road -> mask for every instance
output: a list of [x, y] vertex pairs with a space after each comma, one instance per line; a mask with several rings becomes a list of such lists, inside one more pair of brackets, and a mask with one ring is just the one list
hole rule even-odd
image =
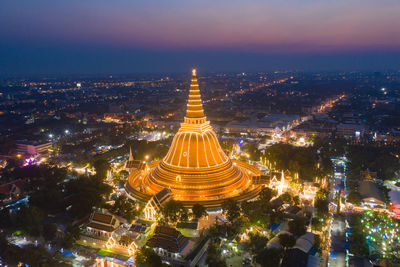
[[346, 266], [346, 234], [345, 236], [346, 230], [345, 217], [340, 215], [336, 215], [338, 216], [334, 216], [333, 221], [331, 227], [331, 250], [330, 257], [328, 263], [329, 266], [338, 267], [342, 267]]
[[[335, 214], [329, 229], [330, 233], [330, 253], [328, 261], [328, 267], [343, 267], [347, 266], [346, 257], [346, 216], [342, 214]], [[340, 191], [343, 192], [347, 186], [345, 186], [346, 180], [346, 164], [344, 160], [340, 159], [333, 160], [334, 168], [334, 174], [330, 181], [331, 186], [330, 195], [330, 200], [331, 202], [335, 201], [335, 197], [336, 193]]]

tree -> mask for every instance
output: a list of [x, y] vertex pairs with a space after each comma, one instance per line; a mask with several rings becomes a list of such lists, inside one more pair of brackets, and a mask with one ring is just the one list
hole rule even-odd
[[313, 217], [312, 220], [312, 230], [317, 231], [321, 231], [323, 226], [323, 218], [317, 217]]
[[299, 205], [300, 203], [300, 197], [297, 195], [293, 197], [293, 202], [295, 205]]
[[75, 226], [69, 225], [66, 230], [66, 232], [61, 242], [62, 246], [67, 249], [72, 247], [74, 245], [75, 241], [79, 239], [80, 237], [80, 232], [79, 227]]
[[166, 222], [169, 222], [176, 223], [179, 221], [187, 221], [188, 217], [188, 212], [186, 208], [184, 206], [182, 202], [171, 199], [161, 207], [161, 212]]
[[0, 235], [0, 255], [2, 255], [3, 250], [5, 250], [7, 248], [8, 244], [7, 236], [5, 232], [1, 232]]
[[284, 233], [279, 235], [279, 241], [281, 246], [286, 250], [288, 248], [292, 247], [296, 244], [296, 240], [292, 234], [288, 234]]
[[91, 176], [89, 177], [81, 177], [77, 179], [71, 180], [66, 186], [66, 192], [71, 195], [70, 200], [71, 201], [70, 205], [72, 206], [70, 211], [73, 218], [81, 218], [85, 216], [91, 212], [93, 207], [97, 207], [101, 208], [106, 207], [105, 199], [102, 197], [108, 195], [112, 192], [112, 188], [107, 184], [105, 184], [103, 180], [97, 176]]
[[143, 246], [142, 248], [136, 251], [135, 259], [136, 263], [137, 266], [156, 267], [160, 267], [165, 266], [162, 262], [161, 258], [155, 253], [153, 249]]
[[30, 207], [23, 206], [19, 211], [17, 215], [16, 222], [17, 227], [20, 227], [30, 235], [35, 236], [40, 236], [41, 230], [41, 223], [44, 218], [44, 215], [42, 211], [38, 208], [34, 206], [28, 206]]
[[329, 203], [328, 199], [323, 199], [317, 198], [314, 204], [314, 205], [317, 210], [318, 215], [322, 216], [323, 217], [327, 215], [328, 215], [329, 211]]
[[336, 193], [335, 197], [336, 205], [337, 203], [336, 213], [338, 214], [340, 213], [341, 203], [341, 189], [340, 191]]
[[30, 266], [58, 266], [62, 267], [67, 266], [71, 266], [70, 262], [65, 262], [64, 259], [60, 258], [58, 253], [49, 253], [44, 247], [40, 246], [25, 246], [21, 248], [12, 244], [8, 244], [6, 248], [2, 252], [2, 259], [3, 263], [7, 263], [13, 266], [17, 266], [22, 262]]
[[137, 214], [137, 210], [135, 204], [131, 200], [126, 197], [122, 195], [121, 195], [119, 196], [118, 196], [114, 203], [115, 204], [111, 206], [110, 210], [111, 212], [116, 214], [127, 219], [128, 221], [132, 221]]
[[234, 148], [237, 144], [235, 140], [233, 139], [226, 139], [221, 142], [221, 146], [224, 151], [229, 151], [231, 154]]
[[121, 170], [119, 173], [123, 178], [127, 178], [129, 176], [129, 172], [125, 170]]
[[94, 161], [93, 166], [95, 168], [96, 174], [99, 178], [104, 179], [107, 177], [107, 172], [110, 168], [110, 165], [106, 159], [96, 159], [98, 160]]
[[279, 267], [281, 259], [283, 256], [282, 250], [277, 248], [271, 248], [269, 249], [267, 248], [263, 250], [257, 255], [256, 256], [256, 262], [260, 264], [263, 267]]
[[62, 192], [60, 186], [54, 181], [49, 181], [47, 185], [43, 186], [31, 193], [30, 203], [38, 207], [47, 213], [57, 213], [65, 210], [65, 205], [64, 207]]
[[315, 198], [318, 199], [327, 199], [329, 195], [329, 192], [326, 190], [322, 188], [320, 188], [316, 193], [316, 194]]
[[291, 145], [285, 144], [274, 144], [268, 148], [265, 152], [265, 156], [274, 167], [279, 170], [288, 170], [292, 173], [298, 173], [300, 178], [304, 180], [311, 181], [317, 176], [318, 172], [317, 167], [318, 159], [316, 151], [313, 147], [303, 148], [305, 147], [296, 147]]
[[223, 212], [226, 216], [227, 219], [232, 222], [234, 220], [239, 218], [241, 214], [241, 210], [239, 205], [237, 201], [233, 199], [228, 199], [223, 202], [221, 207], [222, 207]]
[[264, 249], [268, 242], [268, 238], [266, 236], [258, 234], [255, 234], [251, 232], [249, 234], [249, 244], [250, 250], [253, 254], [257, 254]]
[[208, 215], [208, 214], [205, 207], [202, 205], [198, 203], [194, 204], [192, 208], [192, 212], [194, 216], [197, 219], [201, 219], [199, 218], [204, 217]]
[[57, 225], [54, 223], [48, 223], [43, 226], [43, 236], [46, 241], [52, 241], [56, 237], [57, 229]]
[[256, 143], [247, 143], [242, 149], [249, 155], [249, 159], [253, 161], [256, 161], [260, 159], [260, 155], [261, 155], [260, 151], [258, 149], [258, 144]]
[[269, 222], [270, 217], [269, 214], [265, 213], [267, 207], [271, 208], [270, 207], [269, 203], [266, 205], [264, 207], [260, 200], [256, 201], [250, 201], [242, 202], [241, 205], [242, 210], [245, 217], [252, 223], [262, 222], [265, 223]]
[[320, 235], [315, 235], [314, 240], [314, 247], [320, 255], [321, 253], [322, 255], [321, 239]]
[[283, 193], [281, 196], [280, 196], [283, 202], [286, 203], [292, 203], [292, 197], [290, 193], [288, 192]]
[[289, 221], [288, 225], [289, 227], [289, 232], [293, 234], [295, 236], [301, 236], [305, 234], [306, 232], [306, 222], [304, 219], [300, 218], [296, 218], [293, 220]]
[[9, 197], [9, 195], [4, 193], [0, 192], [0, 201]]
[[278, 192], [277, 191], [272, 189], [268, 187], [263, 187], [259, 194], [259, 200], [263, 203], [269, 203], [269, 202], [273, 197], [277, 196]]
[[347, 202], [352, 203], [352, 204], [357, 206], [361, 204], [361, 196], [359, 192], [352, 190], [351, 190], [346, 199]]
[[222, 259], [221, 258], [221, 251], [218, 249], [216, 244], [215, 243], [211, 243], [208, 248], [206, 262], [209, 267], [225, 267], [227, 266], [225, 261]]

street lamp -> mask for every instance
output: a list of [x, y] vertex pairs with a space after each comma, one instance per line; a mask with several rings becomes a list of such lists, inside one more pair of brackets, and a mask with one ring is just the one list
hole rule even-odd
[[145, 156], [146, 161], [150, 158], [148, 157], [150, 156], [146, 155]]
[[65, 131], [65, 134], [69, 134], [70, 132], [67, 128]]

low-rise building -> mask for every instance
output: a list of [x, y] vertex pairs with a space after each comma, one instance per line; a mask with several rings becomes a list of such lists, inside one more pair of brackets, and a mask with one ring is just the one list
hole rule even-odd
[[135, 160], [133, 157], [132, 150], [130, 147], [130, 154], [128, 159], [125, 164], [124, 169], [129, 172], [133, 172], [132, 171], [137, 169], [141, 170], [145, 170], [146, 168], [146, 163], [142, 161], [138, 160]]
[[108, 240], [106, 244], [107, 249], [112, 249], [116, 251], [127, 251], [129, 255], [133, 255], [137, 249], [137, 245], [136, 245], [134, 236], [126, 234], [121, 235], [117, 234], [114, 233]]
[[158, 214], [160, 210], [162, 205], [171, 199], [172, 199], [172, 191], [168, 188], [163, 188], [163, 189], [156, 193], [149, 201], [146, 205], [144, 209], [145, 216], [146, 220], [155, 220], [157, 215]]
[[184, 264], [185, 262], [184, 258], [190, 251], [193, 247], [194, 243], [184, 236], [177, 230], [173, 228], [166, 226], [157, 226], [155, 230], [154, 235], [147, 241], [146, 245], [154, 249], [157, 254], [165, 260], [170, 262]]
[[359, 187], [359, 192], [361, 196], [361, 199], [364, 205], [366, 205], [374, 207], [377, 205], [385, 206], [385, 199], [382, 191], [378, 184], [372, 181], [366, 180], [368, 181], [364, 181], [360, 182]]
[[297, 248], [302, 251], [306, 253], [307, 253], [310, 251], [314, 244], [315, 236], [313, 233], [309, 232], [307, 232], [307, 233], [299, 237], [296, 241], [294, 248]]
[[20, 179], [1, 185], [0, 188], [0, 193], [2, 196], [0, 197], [0, 201], [2, 200], [1, 198], [4, 198], [5, 201], [11, 200], [20, 196], [25, 186], [25, 181], [21, 179]]
[[394, 190], [390, 190], [388, 194], [389, 194], [390, 200], [392, 205], [391, 206], [392, 209], [395, 214], [396, 218], [400, 218], [400, 191]]
[[90, 234], [106, 237], [111, 237], [113, 232], [118, 228], [121, 223], [114, 215], [97, 212], [93, 212], [90, 217], [88, 222], [86, 226], [86, 231]]

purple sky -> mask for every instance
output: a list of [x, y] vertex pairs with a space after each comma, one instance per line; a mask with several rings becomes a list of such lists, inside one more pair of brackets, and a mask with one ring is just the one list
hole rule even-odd
[[[62, 53], [69, 49], [80, 51], [98, 49], [102, 51], [99, 56], [125, 51], [138, 54], [144, 49], [151, 57], [151, 51], [163, 52], [166, 57], [184, 51], [210, 52], [221, 51], [236, 54], [283, 55], [320, 55], [347, 54], [362, 55], [374, 54], [378, 60], [377, 53], [392, 53], [397, 56], [400, 52], [400, 1], [396, 0], [283, 0], [251, 0], [247, 1], [225, 0], [200, 0], [196, 1], [160, 0], [107, 0], [3, 0], [0, 6], [0, 56], [5, 56], [7, 62], [0, 63], [0, 72], [15, 72], [19, 63], [23, 72], [23, 61], [40, 58], [40, 54], [50, 46], [49, 53]], [[51, 54], [43, 54], [43, 59], [51, 58]], [[137, 67], [132, 66], [132, 71], [137, 71]]]

